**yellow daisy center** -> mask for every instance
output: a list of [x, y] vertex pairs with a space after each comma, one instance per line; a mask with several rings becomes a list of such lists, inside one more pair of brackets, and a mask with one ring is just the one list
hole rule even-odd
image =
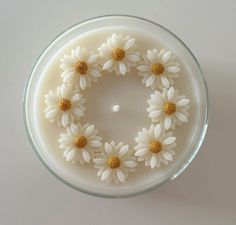
[[65, 111], [69, 110], [70, 109], [72, 105], [70, 100], [65, 98], [62, 98], [60, 101], [59, 106], [60, 110]]
[[125, 51], [124, 50], [120, 48], [118, 48], [114, 49], [114, 51], [112, 52], [112, 56], [115, 61], [120, 61], [124, 59], [125, 55]]
[[164, 66], [160, 63], [154, 63], [151, 67], [152, 72], [156, 75], [158, 75], [156, 76], [160, 75], [164, 73]]
[[74, 141], [74, 145], [78, 148], [83, 148], [87, 145], [87, 141], [88, 142], [86, 137], [84, 136], [79, 136], [75, 138]]
[[166, 102], [164, 105], [164, 110], [167, 115], [170, 115], [176, 112], [176, 104], [171, 102]]
[[151, 151], [153, 153], [159, 153], [162, 149], [162, 144], [159, 140], [155, 140], [151, 142], [150, 141], [149, 147], [149, 151]]
[[88, 64], [84, 61], [79, 60], [76, 64], [75, 67], [76, 72], [82, 75], [85, 75], [88, 69]]
[[120, 159], [118, 158], [120, 157], [114, 156], [110, 156], [107, 161], [108, 166], [112, 169], [115, 169], [120, 167], [121, 163]]

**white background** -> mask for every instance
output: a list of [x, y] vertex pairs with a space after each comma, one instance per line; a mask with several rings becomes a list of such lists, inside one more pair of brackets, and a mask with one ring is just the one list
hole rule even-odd
[[[20, 1], [0, 0], [0, 74], [1, 78], [0, 99], [1, 150], [0, 161], [0, 225], [48, 225], [79, 224], [88, 225], [155, 224], [197, 225], [201, 224], [214, 225], [236, 225], [236, 146], [235, 142], [236, 112], [236, 0], [230, 0], [144, 0], [110, 0], [62, 1], [56, 0], [50, 1], [18, 0]], [[26, 137], [22, 117], [22, 96], [25, 81], [36, 59], [49, 42], [57, 35], [68, 27], [86, 18], [113, 13], [131, 14], [145, 17], [163, 25], [179, 36], [190, 48], [198, 59], [203, 69], [209, 87], [210, 97], [210, 124], [206, 139], [199, 153], [191, 165], [180, 177], [159, 190], [135, 198], [112, 200], [93, 197], [74, 191], [59, 181], [50, 174], [41, 163], [32, 149]]]

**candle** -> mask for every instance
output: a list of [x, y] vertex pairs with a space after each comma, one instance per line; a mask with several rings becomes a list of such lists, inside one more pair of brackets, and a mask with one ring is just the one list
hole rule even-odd
[[[62, 39], [62, 43], [56, 44], [41, 67], [31, 98], [31, 130], [34, 130], [36, 137], [35, 145], [41, 157], [48, 167], [68, 184], [85, 192], [105, 196], [125, 196], [135, 194], [159, 185], [176, 176], [187, 164], [197, 151], [206, 128], [206, 115], [207, 99], [205, 87], [198, 66], [186, 48], [181, 43], [162, 28], [158, 28], [164, 33], [145, 28], [145, 22], [150, 26], [158, 26], [146, 21], [129, 17], [104, 17], [83, 25], [89, 27], [86, 31], [78, 32], [84, 28], [76, 27]], [[111, 41], [123, 42], [122, 48], [114, 46]], [[112, 53], [106, 57], [104, 51], [110, 47]], [[122, 157], [116, 152], [125, 152]], [[165, 39], [166, 32], [171, 38]], [[52, 103], [57, 96], [57, 103]], [[90, 29], [92, 23], [97, 25]], [[115, 152], [107, 154], [116, 148]], [[71, 63], [75, 60], [76, 64]]]

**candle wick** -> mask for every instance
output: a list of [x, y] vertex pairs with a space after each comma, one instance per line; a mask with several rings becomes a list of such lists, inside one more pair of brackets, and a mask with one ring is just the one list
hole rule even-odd
[[120, 105], [114, 105], [112, 108], [112, 109], [114, 112], [118, 112], [120, 109]]

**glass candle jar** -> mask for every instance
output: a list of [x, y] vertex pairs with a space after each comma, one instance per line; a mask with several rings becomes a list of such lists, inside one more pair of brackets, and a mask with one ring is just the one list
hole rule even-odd
[[[47, 169], [63, 182], [73, 188], [82, 192], [97, 196], [113, 198], [134, 196], [157, 188], [177, 177], [191, 162], [202, 144], [208, 126], [208, 99], [207, 86], [200, 67], [195, 57], [184, 43], [170, 31], [158, 24], [142, 18], [123, 15], [110, 15], [88, 19], [68, 29], [57, 37], [43, 52], [35, 64], [27, 82], [24, 95], [24, 117], [27, 134], [33, 148]], [[176, 81], [176, 85], [182, 94], [187, 94], [191, 101], [191, 107], [189, 113], [189, 122], [174, 131], [177, 138], [176, 156], [172, 162], [157, 169], [152, 170], [145, 167], [143, 162], [138, 162], [138, 168], [134, 175], [130, 175], [126, 183], [117, 185], [100, 181], [96, 175], [96, 171], [91, 165], [79, 166], [66, 162], [62, 156], [63, 152], [59, 149], [58, 140], [60, 132], [45, 120], [43, 111], [45, 107], [44, 96], [48, 90], [55, 89], [61, 81], [59, 64], [63, 55], [78, 45], [93, 46], [96, 50], [102, 42], [113, 33], [126, 34], [135, 38], [143, 54], [148, 49], [157, 47], [170, 49], [176, 56], [182, 67], [180, 77]], [[102, 133], [104, 139], [122, 140], [126, 143], [132, 142], [135, 137], [135, 132], [151, 123], [145, 116], [147, 99], [154, 91], [145, 87], [137, 80], [135, 76], [131, 76], [121, 79], [104, 76], [101, 80], [85, 92], [86, 102], [85, 122], [92, 121]], [[135, 75], [134, 71], [130, 72]]]

